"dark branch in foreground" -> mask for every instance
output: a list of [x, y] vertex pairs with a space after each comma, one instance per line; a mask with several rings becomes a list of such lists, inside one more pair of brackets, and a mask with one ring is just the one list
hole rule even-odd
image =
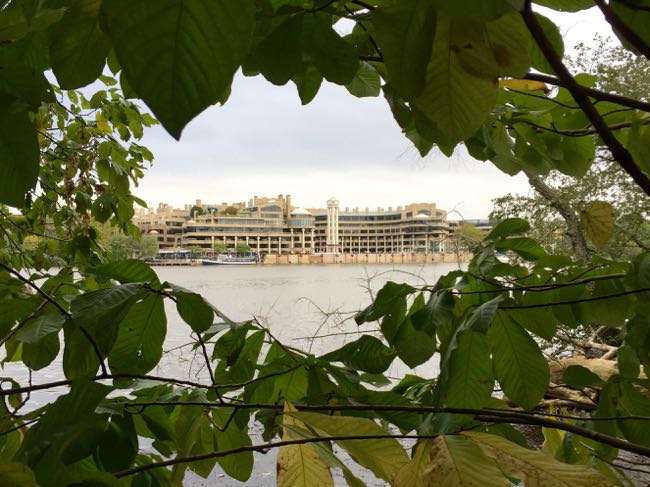
[[439, 435], [397, 435], [386, 434], [384, 435], [369, 435], [335, 436], [307, 438], [264, 443], [256, 445], [246, 446], [220, 451], [211, 452], [203, 454], [185, 457], [179, 457], [165, 461], [152, 463], [117, 472], [114, 475], [118, 478], [129, 476], [145, 471], [174, 465], [184, 463], [188, 463], [227, 456], [250, 451], [265, 451], [272, 448], [276, 448], [284, 446], [333, 441], [356, 440], [383, 439], [432, 439]]
[[[606, 92], [591, 88], [579, 85], [584, 92], [590, 97], [600, 101], [605, 101], [614, 103], [631, 108], [647, 112], [650, 112], [650, 103], [645, 102], [624, 96]], [[528, 80], [539, 81], [556, 86], [567, 87], [566, 83], [561, 79], [553, 76], [537, 73], [527, 73], [523, 78]]]
[[[185, 457], [179, 457], [165, 461], [152, 463], [117, 472], [115, 476], [120, 478], [136, 474], [145, 471], [184, 463], [188, 463], [227, 456], [248, 451], [265, 451], [269, 449], [292, 445], [334, 441], [380, 439], [392, 438], [397, 439], [431, 439], [439, 435], [384, 434], [386, 435], [349, 435], [306, 438], [294, 440], [271, 442], [225, 450]], [[513, 421], [514, 416], [504, 417], [492, 413], [476, 418], [486, 422], [507, 423], [516, 422], [526, 424], [536, 424], [542, 426], [561, 429], [622, 449], [650, 457], [650, 448], [635, 445], [623, 440], [605, 435], [573, 425], [543, 418], [534, 418], [535, 421], [526, 422], [522, 421]]]
[[[485, 422], [521, 424], [527, 424], [562, 430], [611, 446], [644, 456], [650, 457], [650, 448], [618, 438], [603, 434], [575, 424], [549, 419], [548, 414], [541, 416], [537, 414], [523, 411], [494, 409], [482, 409], [452, 408], [446, 407], [440, 408], [421, 406], [365, 405], [301, 405], [295, 404], [296, 409], [303, 411], [400, 411], [427, 413], [441, 413], [473, 415], [475, 420]], [[228, 406], [240, 409], [270, 409], [281, 410], [283, 406], [274, 404], [261, 404], [239, 403]], [[139, 407], [162, 405], [166, 403], [144, 402], [136, 402], [132, 403], [123, 403]], [[584, 418], [575, 416], [573, 419], [604, 421], [619, 420], [618, 417], [602, 418]], [[648, 416], [624, 416], [620, 420], [634, 419], [639, 420], [650, 420]], [[187, 405], [220, 406], [218, 403], [183, 403]]]
[[603, 14], [606, 20], [611, 26], [616, 31], [622, 36], [650, 61], [650, 46], [619, 17], [604, 0], [593, 0]]
[[650, 179], [635, 162], [631, 154], [614, 135], [609, 129], [606, 123], [589, 99], [589, 94], [576, 81], [563, 63], [560, 57], [555, 51], [534, 14], [531, 7], [531, 1], [527, 0], [524, 8], [521, 14], [525, 23], [540, 49], [555, 72], [562, 81], [593, 126], [618, 163], [632, 178], [646, 194], [650, 196]]

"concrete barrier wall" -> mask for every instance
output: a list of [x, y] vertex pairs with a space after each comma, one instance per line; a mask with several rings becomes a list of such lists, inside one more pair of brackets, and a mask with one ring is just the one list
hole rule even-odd
[[370, 254], [348, 254], [319, 253], [315, 254], [268, 254], [264, 256], [263, 265], [284, 265], [319, 264], [419, 264], [468, 262], [472, 257], [472, 253], [448, 253], [444, 254], [438, 253], [423, 254], [415, 253], [392, 253]]

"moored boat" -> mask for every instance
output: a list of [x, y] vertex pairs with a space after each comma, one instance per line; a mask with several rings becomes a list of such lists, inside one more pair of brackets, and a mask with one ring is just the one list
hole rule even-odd
[[258, 261], [256, 255], [240, 256], [235, 256], [226, 254], [218, 255], [216, 259], [202, 259], [202, 264], [205, 265], [255, 265]]

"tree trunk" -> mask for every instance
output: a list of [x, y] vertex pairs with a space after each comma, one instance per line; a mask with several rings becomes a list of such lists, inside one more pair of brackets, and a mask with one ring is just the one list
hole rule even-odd
[[540, 176], [527, 174], [528, 179], [532, 187], [542, 196], [548, 200], [550, 205], [558, 211], [567, 224], [567, 233], [571, 240], [573, 251], [577, 259], [587, 262], [590, 254], [587, 245], [586, 240], [577, 212], [558, 196], [557, 191], [544, 182]]

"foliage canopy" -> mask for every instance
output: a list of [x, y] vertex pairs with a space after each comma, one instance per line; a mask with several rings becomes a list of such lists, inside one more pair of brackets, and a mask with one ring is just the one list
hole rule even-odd
[[[137, 259], [107, 263], [92, 221], [110, 222], [128, 233], [134, 203], [142, 203], [129, 191], [153, 156], [136, 142], [155, 120], [130, 99], [142, 99], [168, 132], [178, 139], [185, 125], [208, 106], [227, 102], [235, 71], [263, 76], [273, 84], [295, 83], [301, 102], [310, 103], [324, 80], [345, 86], [353, 96], [384, 96], [401, 130], [425, 156], [434, 145], [447, 155], [461, 142], [475, 159], [490, 161], [507, 174], [545, 175], [552, 170], [580, 179], [589, 169], [597, 149], [606, 150], [644, 193], [650, 194], [649, 106], [646, 95], [622, 95], [597, 86], [593, 74], [571, 74], [562, 63], [563, 47], [557, 26], [522, 0], [337, 0], [158, 0], [3, 0], [0, 11], [0, 202], [22, 210], [19, 217], [2, 208], [2, 247], [0, 251], [0, 336], [4, 362], [22, 362], [33, 380], [0, 379], [0, 476], [14, 485], [164, 486], [181, 484], [186, 468], [206, 477], [217, 463], [231, 478], [246, 480], [253, 469], [253, 451], [278, 447], [278, 485], [308, 485], [311, 478], [332, 486], [331, 469], [340, 469], [349, 485], [361, 483], [333, 452], [333, 441], [379, 478], [393, 485], [509, 485], [513, 478], [534, 485], [620, 485], [625, 479], [615, 474], [619, 449], [650, 456], [648, 382], [644, 373], [650, 361], [650, 254], [642, 253], [627, 262], [549, 253], [529, 235], [529, 223], [518, 218], [502, 220], [485, 238], [466, 271], [455, 271], [422, 288], [389, 282], [356, 318], [359, 326], [378, 321], [381, 334], [369, 333], [321, 357], [288, 348], [256, 322], [235, 323], [196, 293], [160, 280], [152, 269]], [[555, 337], [559, 328], [606, 327], [620, 334], [616, 374], [600, 375], [581, 367], [553, 377], [540, 344]], [[574, 13], [596, 4], [628, 50], [649, 57], [650, 3], [646, 0], [538, 0], [534, 4]], [[161, 358], [167, 323], [164, 301], [173, 302], [206, 366], [204, 382], [150, 375]], [[413, 368], [437, 355], [441, 372], [423, 377], [408, 375], [395, 385], [383, 375], [396, 358]], [[542, 425], [546, 439], [543, 452], [532, 450], [512, 423]], [[29, 406], [32, 392], [64, 386], [57, 400], [35, 409]], [[59, 356], [64, 380], [45, 383], [36, 374]], [[253, 419], [263, 425], [264, 444], [252, 444], [248, 428]], [[612, 226], [591, 224], [593, 243], [607, 241]], [[566, 398], [545, 400], [550, 381], [573, 393]], [[73, 91], [97, 80], [106, 85], [89, 99]], [[609, 205], [603, 200], [584, 218], [596, 223]], [[417, 445], [408, 453], [398, 438], [414, 438]], [[565, 400], [587, 412], [581, 415], [567, 413]], [[24, 246], [27, 236], [40, 237], [35, 249]], [[51, 69], [58, 87], [44, 74]]]

